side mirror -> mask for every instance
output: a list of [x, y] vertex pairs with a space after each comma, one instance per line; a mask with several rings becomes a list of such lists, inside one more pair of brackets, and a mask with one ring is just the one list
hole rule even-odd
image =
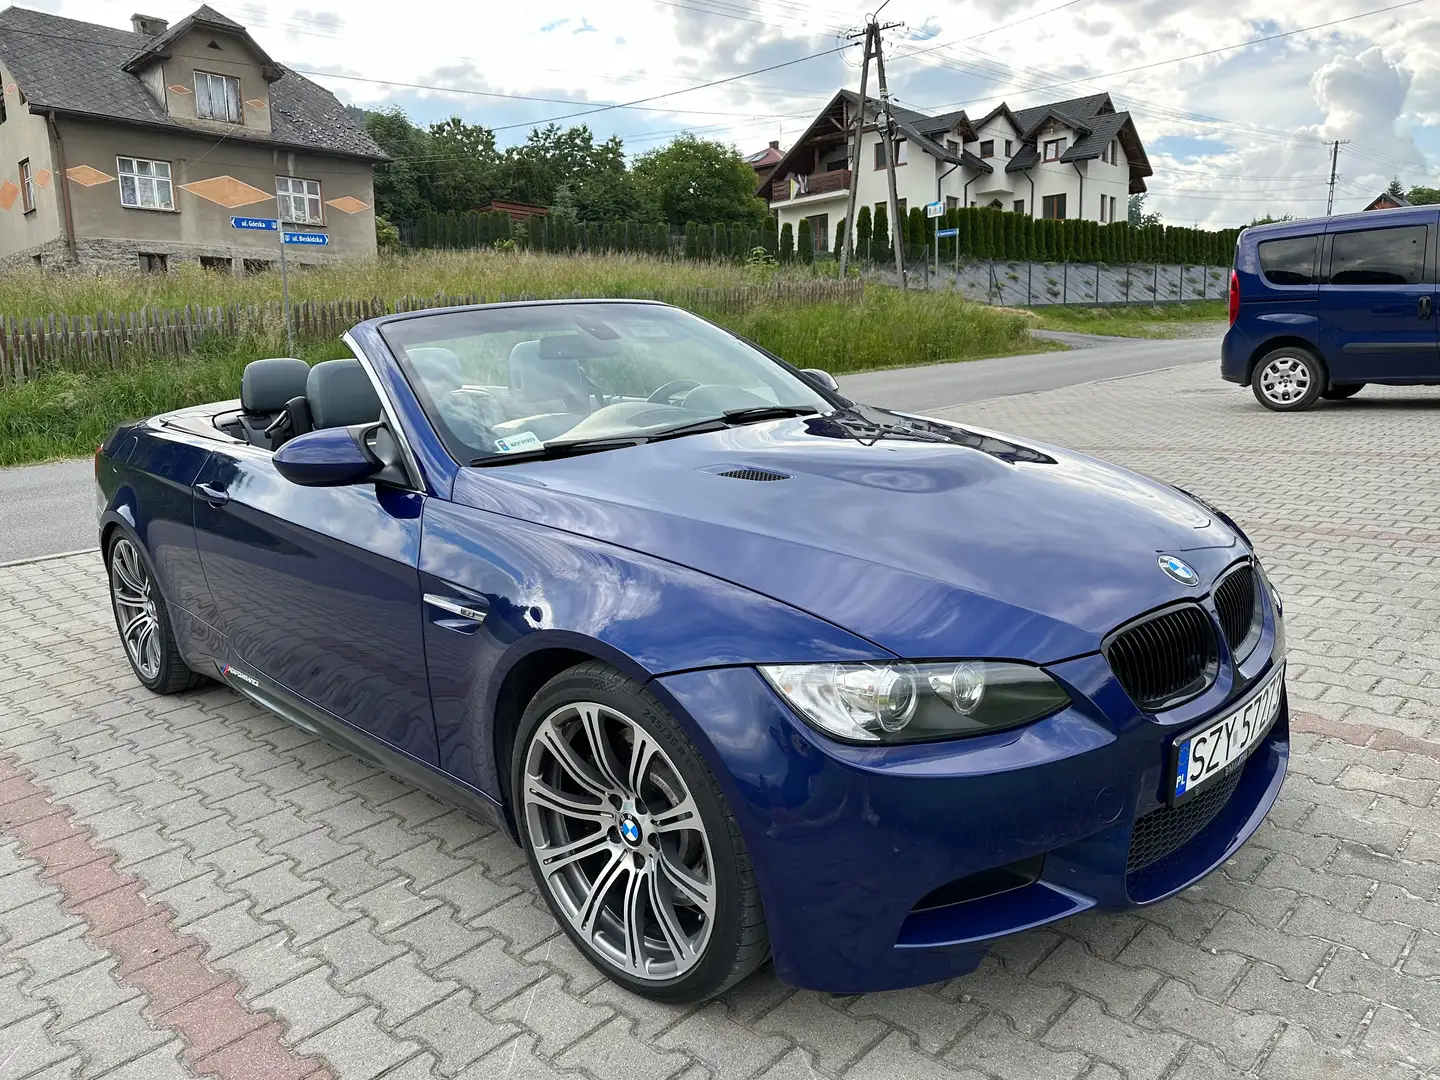
[[821, 369], [802, 369], [800, 374], [813, 384], [828, 392], [837, 393], [840, 389], [839, 384], [831, 374]]
[[288, 441], [274, 454], [273, 461], [279, 474], [296, 485], [319, 487], [345, 486], [370, 479], [385, 469], [386, 465], [367, 445], [367, 437], [378, 425], [366, 424], [348, 428], [341, 427], [316, 430], [297, 436]]

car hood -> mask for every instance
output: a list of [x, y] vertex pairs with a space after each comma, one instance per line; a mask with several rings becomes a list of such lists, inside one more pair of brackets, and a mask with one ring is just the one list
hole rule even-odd
[[[986, 655], [1045, 663], [1097, 650], [1106, 633], [1138, 614], [1177, 599], [1202, 595], [1217, 574], [1247, 550], [1241, 535], [1175, 489], [1089, 457], [972, 428], [859, 406], [830, 416], [775, 421], [574, 457], [461, 470], [452, 496], [458, 502], [603, 540], [723, 578], [816, 615], [909, 659]], [[1176, 554], [1199, 572], [1200, 585], [1187, 588], [1160, 571], [1158, 555]]]

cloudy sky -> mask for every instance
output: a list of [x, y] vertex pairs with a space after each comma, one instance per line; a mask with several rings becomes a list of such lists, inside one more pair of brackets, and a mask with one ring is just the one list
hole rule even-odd
[[[898, 102], [923, 111], [963, 108], [976, 117], [1003, 99], [1018, 108], [1104, 90], [1133, 114], [1155, 170], [1149, 204], [1173, 224], [1234, 225], [1264, 213], [1324, 214], [1331, 139], [1342, 139], [1336, 211], [1359, 209], [1397, 173], [1404, 185], [1440, 183], [1440, 0], [1396, 4], [1396, 0], [1270, 0], [1266, 5], [1207, 0], [889, 0], [883, 18], [905, 24], [887, 34], [888, 74]], [[455, 115], [496, 128], [502, 142], [521, 141], [533, 123], [638, 100], [641, 106], [600, 111], [584, 119], [598, 135], [619, 134], [636, 154], [686, 129], [754, 151], [775, 138], [788, 147], [839, 86], [858, 88], [858, 48], [836, 51], [875, 0], [548, 0], [543, 4], [508, 2], [309, 0], [311, 7], [242, 0], [212, 0], [218, 9], [246, 24], [277, 60], [313, 74], [345, 101], [374, 108], [398, 105], [419, 123]], [[174, 22], [194, 5], [170, 0], [21, 0], [62, 15], [124, 27], [134, 4]], [[703, 89], [689, 88], [780, 64], [787, 66]]]

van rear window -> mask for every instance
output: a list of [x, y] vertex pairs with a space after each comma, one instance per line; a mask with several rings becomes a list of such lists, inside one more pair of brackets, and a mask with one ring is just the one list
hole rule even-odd
[[1428, 229], [1425, 225], [1412, 226], [1340, 232], [1334, 235], [1332, 245], [1330, 283], [1336, 285], [1366, 285], [1385, 286], [1418, 284], [1423, 281]]
[[1261, 268], [1266, 279], [1274, 285], [1313, 285], [1318, 283], [1315, 267], [1315, 256], [1318, 236], [1304, 236], [1260, 242], [1258, 249]]

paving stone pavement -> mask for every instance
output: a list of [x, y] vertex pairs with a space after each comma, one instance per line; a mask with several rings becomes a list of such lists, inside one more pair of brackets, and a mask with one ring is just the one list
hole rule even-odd
[[1013, 1080], [1325, 1080], [1440, 1077], [1440, 457], [1434, 438], [1440, 392], [1376, 391], [1299, 416], [1275, 416], [1198, 366], [966, 406], [947, 415], [1092, 452], [1177, 483], [1229, 509], [1256, 541], [1288, 605], [1295, 737], [1291, 776], [1269, 821], [1225, 869], [1185, 895], [1135, 914], [1086, 916], [1000, 943], [978, 973], [940, 985], [848, 998], [792, 990], [764, 970], [716, 1002], [681, 1009], [650, 1004], [611, 985], [580, 959], [543, 908], [518, 851], [500, 834], [215, 686], [172, 699], [151, 696], [134, 682], [117, 645], [97, 556], [81, 555], [0, 569], [0, 1078], [87, 1077], [589, 1078], [593, 1080], [896, 1080], [925, 1077]]

